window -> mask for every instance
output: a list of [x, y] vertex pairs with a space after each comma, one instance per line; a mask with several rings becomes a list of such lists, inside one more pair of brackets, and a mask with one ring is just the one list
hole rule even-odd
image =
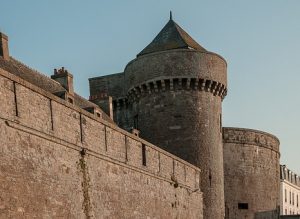
[[72, 104], [73, 104], [73, 99], [69, 97], [68, 98], [68, 102]]
[[146, 166], [146, 145], [144, 144], [142, 144], [142, 162], [143, 166]]
[[292, 193], [292, 205], [294, 205], [294, 193]]
[[287, 190], [285, 188], [285, 202], [287, 202]]
[[248, 209], [248, 203], [238, 203], [238, 209]]

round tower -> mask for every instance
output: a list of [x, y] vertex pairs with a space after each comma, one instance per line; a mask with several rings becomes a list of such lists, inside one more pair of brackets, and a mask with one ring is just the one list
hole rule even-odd
[[132, 106], [132, 115], [135, 128], [139, 128], [141, 137], [201, 168], [201, 189], [203, 191], [204, 213], [204, 219], [224, 219], [224, 196], [223, 161], [222, 132], [222, 100], [225, 96], [227, 91], [227, 65], [225, 60], [220, 56], [205, 49], [196, 42], [180, 27], [171, 19], [150, 44], [138, 54], [136, 59], [132, 60], [125, 68], [125, 83], [127, 87], [129, 101]]
[[231, 219], [237, 219], [246, 218], [250, 219], [261, 218], [269, 219], [278, 218], [280, 201], [279, 199], [280, 189], [279, 185], [280, 173], [279, 160], [280, 156], [279, 151], [279, 140], [274, 136], [270, 134], [256, 130], [237, 128], [223, 128], [224, 154], [224, 164], [225, 200], [226, 218]]

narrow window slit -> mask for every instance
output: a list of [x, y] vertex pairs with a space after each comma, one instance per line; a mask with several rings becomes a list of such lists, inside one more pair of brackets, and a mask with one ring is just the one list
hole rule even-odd
[[146, 166], [147, 165], [146, 156], [146, 145], [144, 144], [142, 144], [142, 162], [143, 166]]
[[13, 87], [14, 95], [15, 109], [15, 115], [18, 116], [19, 116], [18, 107], [17, 95], [16, 86], [16, 82], [13, 82]]

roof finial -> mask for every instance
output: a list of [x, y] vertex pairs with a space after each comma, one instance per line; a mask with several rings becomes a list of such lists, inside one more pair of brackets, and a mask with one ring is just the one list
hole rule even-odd
[[172, 20], [172, 11], [170, 11], [170, 20]]

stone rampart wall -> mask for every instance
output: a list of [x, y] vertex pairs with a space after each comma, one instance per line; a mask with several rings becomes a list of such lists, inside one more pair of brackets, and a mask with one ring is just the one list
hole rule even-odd
[[202, 218], [202, 194], [199, 188], [200, 170], [192, 165], [117, 127], [91, 114], [0, 69], [0, 132], [1, 136], [0, 149], [0, 218], [53, 218], [57, 217], [66, 218], [142, 218], [146, 217], [167, 218]]

